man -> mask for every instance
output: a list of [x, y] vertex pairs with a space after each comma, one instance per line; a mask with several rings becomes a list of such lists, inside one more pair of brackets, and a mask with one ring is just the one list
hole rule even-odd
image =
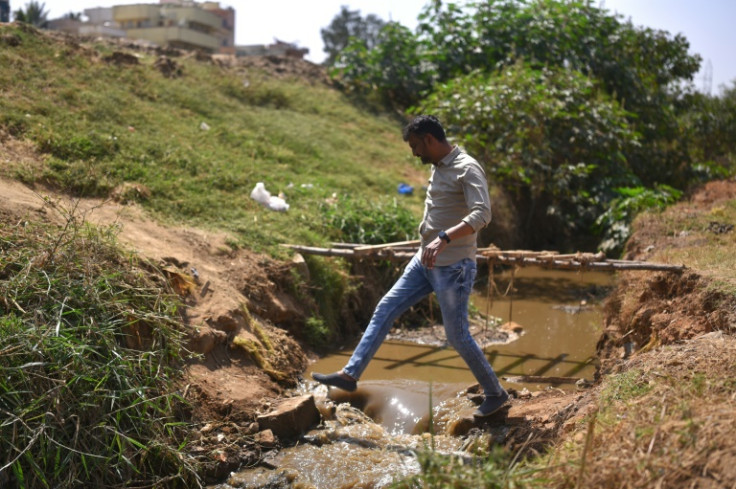
[[414, 156], [419, 157], [423, 163], [433, 165], [426, 196], [424, 216], [420, 225], [421, 246], [393, 287], [380, 301], [365, 332], [347, 364], [341, 371], [327, 375], [314, 373], [313, 378], [320, 383], [350, 391], [356, 390], [358, 380], [390, 330], [396, 318], [431, 292], [435, 293], [442, 312], [443, 322], [448, 341], [465, 361], [484, 391], [485, 400], [474, 413], [475, 417], [486, 417], [499, 410], [509, 398], [479, 346], [469, 333], [468, 303], [477, 270], [475, 260], [477, 248], [476, 233], [491, 221], [491, 208], [486, 178], [482, 166], [473, 158], [447, 141], [444, 129], [435, 116], [418, 116], [404, 128], [403, 138], [409, 145]]

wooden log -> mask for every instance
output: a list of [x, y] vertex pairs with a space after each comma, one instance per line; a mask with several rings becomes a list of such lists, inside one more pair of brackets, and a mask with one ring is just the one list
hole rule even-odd
[[511, 264], [525, 266], [538, 266], [544, 268], [548, 268], [570, 270], [589, 270], [604, 271], [637, 270], [665, 271], [682, 272], [688, 268], [684, 265], [675, 265], [647, 262], [628, 262], [630, 263], [601, 261], [602, 262], [580, 262], [573, 260], [543, 260], [535, 258], [515, 258], [501, 256], [497, 257], [485, 257], [485, 261], [506, 264]]
[[322, 248], [288, 244], [280, 244], [280, 246], [292, 249], [301, 253], [323, 256], [332, 256], [353, 257], [354, 253], [352, 249], [332, 248]]

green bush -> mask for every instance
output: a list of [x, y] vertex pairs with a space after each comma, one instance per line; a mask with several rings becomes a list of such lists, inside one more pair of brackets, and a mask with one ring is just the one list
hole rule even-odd
[[602, 239], [599, 246], [601, 250], [609, 254], [616, 255], [620, 254], [631, 232], [630, 226], [636, 216], [643, 211], [652, 210], [662, 210], [667, 206], [675, 203], [683, 193], [664, 184], [654, 189], [649, 189], [644, 187], [626, 188], [617, 188], [618, 197], [611, 202], [610, 208], [600, 215], [596, 222], [597, 229]]
[[410, 240], [417, 232], [418, 221], [415, 215], [400, 204], [397, 198], [385, 198], [372, 201], [344, 196], [333, 204], [320, 204], [325, 227], [330, 230], [335, 240], [352, 243], [377, 244]]
[[333, 335], [332, 335], [330, 330], [325, 324], [324, 320], [315, 317], [311, 317], [307, 319], [304, 330], [305, 339], [308, 345], [318, 350], [322, 350], [329, 346], [329, 342]]
[[635, 185], [637, 180], [627, 165], [626, 152], [637, 143], [636, 135], [627, 124], [626, 112], [600, 89], [595, 81], [575, 71], [549, 68], [537, 70], [522, 62], [496, 75], [477, 73], [454, 80], [439, 87], [425, 101], [419, 110], [438, 115], [450, 132], [463, 138], [458, 142], [485, 164], [490, 181], [502, 187], [511, 198], [526, 245], [534, 248], [548, 246], [566, 247], [574, 237], [589, 234], [596, 220], [614, 196], [612, 188]]

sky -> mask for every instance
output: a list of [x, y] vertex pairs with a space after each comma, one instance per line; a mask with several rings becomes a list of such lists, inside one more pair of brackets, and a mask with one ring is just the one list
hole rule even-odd
[[[722, 86], [732, 86], [736, 78], [736, 30], [732, 27], [736, 14], [736, 0], [595, 0], [596, 4], [629, 19], [636, 25], [666, 30], [673, 34], [682, 33], [690, 43], [690, 52], [703, 58], [701, 70], [694, 79], [695, 86], [703, 92], [718, 94]], [[268, 0], [264, 1], [220, 0], [222, 6], [236, 9], [236, 45], [270, 44], [276, 39], [310, 49], [307, 59], [318, 64], [325, 59], [320, 30], [328, 25], [340, 11], [342, 5], [346, 5], [352, 10], [359, 10], [362, 17], [372, 13], [384, 20], [394, 20], [412, 29], [416, 27], [418, 15], [429, 0]], [[117, 4], [154, 3], [140, 0], [39, 0], [46, 5], [50, 19], [60, 17], [69, 12], [80, 12], [87, 8], [112, 6]], [[11, 12], [25, 5], [26, 0], [11, 0]]]

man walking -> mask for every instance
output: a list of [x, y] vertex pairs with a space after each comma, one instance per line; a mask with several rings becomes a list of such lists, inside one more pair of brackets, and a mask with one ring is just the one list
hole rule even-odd
[[432, 292], [436, 295], [442, 314], [443, 322], [448, 342], [460, 354], [483, 389], [486, 398], [474, 413], [474, 417], [486, 417], [499, 410], [509, 398], [482, 351], [469, 332], [468, 303], [477, 270], [475, 261], [477, 232], [491, 221], [491, 208], [487, 182], [483, 168], [477, 161], [459, 148], [450, 144], [438, 119], [433, 116], [418, 116], [404, 128], [403, 138], [409, 145], [414, 156], [419, 157], [423, 163], [433, 165], [426, 196], [424, 215], [420, 226], [421, 246], [393, 287], [380, 301], [365, 332], [347, 364], [341, 371], [327, 375], [314, 373], [313, 378], [320, 383], [350, 391], [356, 390], [358, 380], [390, 330], [397, 317]]

